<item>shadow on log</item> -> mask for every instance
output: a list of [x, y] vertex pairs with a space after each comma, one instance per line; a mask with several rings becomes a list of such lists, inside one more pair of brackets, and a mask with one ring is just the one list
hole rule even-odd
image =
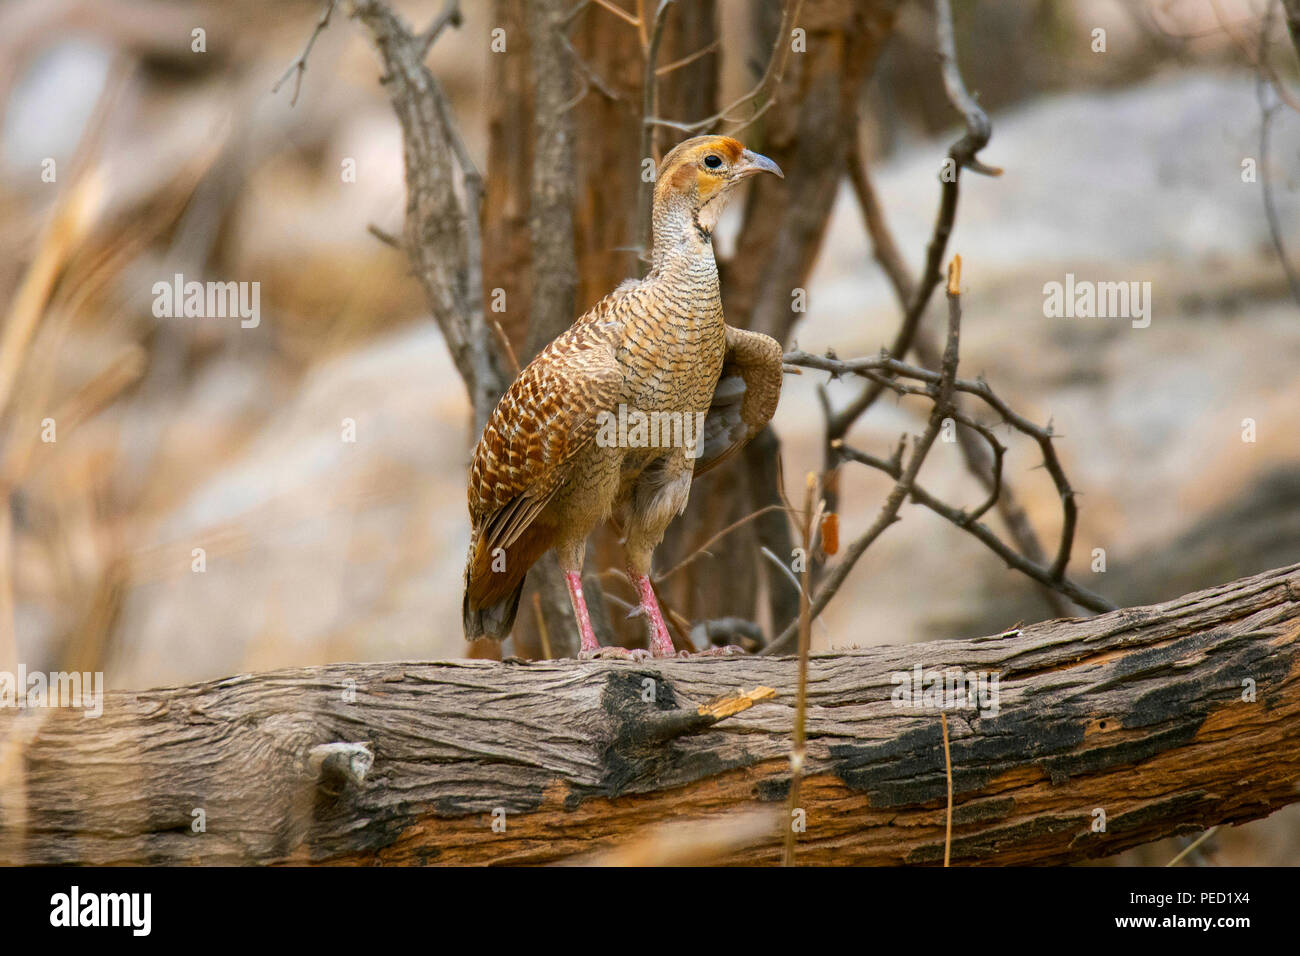
[[[345, 664], [243, 676], [180, 688], [107, 694], [98, 720], [69, 709], [0, 710], [0, 862], [8, 864], [548, 863], [643, 842], [646, 828], [678, 824], [705, 841], [709, 820], [744, 839], [719, 841], [715, 862], [770, 863], [780, 859], [797, 663], [788, 657], [632, 662], [457, 662]], [[996, 697], [948, 709], [954, 796], [952, 859], [958, 863], [1043, 865], [1103, 856], [1171, 834], [1260, 817], [1300, 796], [1300, 573], [1298, 564], [1148, 607], [1034, 625], [1006, 635], [819, 654], [811, 659], [807, 761], [797, 861], [806, 864], [931, 864], [943, 860], [946, 778], [938, 708], [895, 705], [896, 690], [915, 670], [997, 674]]]

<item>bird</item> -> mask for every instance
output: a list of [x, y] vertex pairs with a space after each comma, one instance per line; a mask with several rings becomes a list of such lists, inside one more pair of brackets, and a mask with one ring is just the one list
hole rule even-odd
[[[686, 509], [692, 480], [721, 464], [766, 426], [776, 412], [783, 376], [782, 347], [770, 336], [725, 324], [712, 234], [737, 185], [760, 173], [785, 178], [778, 164], [728, 136], [708, 135], [686, 139], [665, 155], [657, 170], [652, 198], [650, 263], [644, 278], [626, 280], [547, 345], [517, 376], [493, 409], [472, 456], [467, 482], [471, 537], [465, 575], [463, 622], [466, 640], [503, 639], [511, 632], [528, 569], [549, 550], [555, 549], [577, 623], [581, 658], [671, 658], [676, 652], [650, 579], [653, 554], [672, 520]], [[601, 646], [594, 632], [580, 580], [586, 540], [592, 530], [613, 516], [622, 528], [627, 571], [648, 628], [648, 650]], [[701, 654], [738, 652], [740, 648], [710, 648]]]

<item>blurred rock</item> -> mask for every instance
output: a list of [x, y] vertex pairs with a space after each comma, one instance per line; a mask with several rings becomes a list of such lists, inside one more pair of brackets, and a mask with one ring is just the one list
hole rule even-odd
[[[432, 323], [419, 323], [317, 368], [234, 458], [214, 460], [209, 478], [141, 537], [135, 556], [142, 573], [133, 576], [118, 626], [126, 640], [108, 669], [111, 686], [143, 687], [337, 659], [433, 658], [460, 655], [460, 580], [468, 535], [463, 489], [468, 409], [440, 336]], [[206, 571], [192, 571], [194, 548], [205, 548]], [[355, 422], [355, 441], [348, 441], [349, 420]]]

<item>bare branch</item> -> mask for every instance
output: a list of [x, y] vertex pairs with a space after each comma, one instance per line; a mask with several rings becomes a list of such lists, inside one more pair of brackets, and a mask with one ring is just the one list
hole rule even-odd
[[419, 47], [420, 60], [424, 59], [444, 29], [449, 25], [458, 28], [462, 25], [463, 18], [459, 6], [459, 0], [445, 0], [443, 9], [431, 24], [416, 37]]
[[660, 67], [656, 71], [656, 76], [662, 77], [687, 66], [703, 57], [716, 52], [720, 49], [720, 41], [715, 40], [706, 46], [696, 51], [670, 63]]
[[291, 107], [296, 105], [301, 86], [302, 78], [305, 72], [307, 60], [318, 38], [328, 26], [335, 4], [336, 0], [326, 0], [325, 8], [322, 13], [300, 54], [271, 88], [271, 93], [275, 94], [292, 73], [295, 77], [294, 88], [290, 103]]
[[[776, 89], [783, 78], [791, 50], [790, 38], [804, 0], [785, 0], [781, 20], [767, 66], [761, 79], [753, 88], [713, 115], [691, 123], [676, 122], [654, 116], [652, 111], [645, 113], [644, 124], [650, 127], [666, 127], [689, 133], [700, 133], [724, 122], [737, 124], [729, 132], [736, 136], [763, 115], [772, 106]], [[742, 121], [729, 118], [732, 112], [747, 104], [756, 101], [757, 105], [749, 117]]]
[[[424, 64], [426, 42], [456, 20], [451, 3], [425, 32], [416, 35], [382, 0], [347, 0], [348, 13], [366, 28], [383, 65], [393, 107], [402, 126], [407, 205], [403, 245], [471, 398], [477, 427], [481, 428], [505, 385], [504, 358], [484, 318], [480, 222], [483, 182], [456, 124], [441, 85]], [[458, 182], [464, 199], [457, 195]]]
[[[1019, 554], [978, 521], [998, 497], [1004, 448], [988, 426], [981, 424], [955, 408], [950, 417], [981, 435], [990, 445], [996, 463], [993, 473], [994, 488], [989, 499], [970, 514], [940, 501], [916, 484], [911, 491], [911, 501], [923, 505], [979, 539], [1014, 569], [1085, 608], [1097, 611], [1113, 610], [1114, 604], [1068, 580], [1063, 574], [1071, 549], [1078, 514], [1073, 492], [1052, 442], [1056, 436], [1050, 425], [1041, 428], [1012, 410], [983, 380], [970, 381], [958, 378], [953, 383], [954, 392], [976, 396], [995, 411], [1005, 424], [1035, 440], [1042, 454], [1045, 467], [1054, 482], [1062, 502], [1063, 524], [1056, 560], [1049, 566], [1033, 555]], [[860, 374], [899, 394], [931, 397], [942, 376], [927, 369], [907, 365], [885, 355], [870, 359], [842, 360], [795, 351], [784, 356], [786, 363], [828, 371], [833, 375]], [[840, 439], [834, 447], [839, 457], [875, 468], [900, 481], [904, 478], [901, 450], [887, 461], [849, 447]], [[907, 377], [928, 384], [923, 389], [900, 380]]]
[[849, 159], [849, 176], [872, 244], [873, 256], [888, 278], [901, 307], [906, 309], [915, 295], [915, 281], [886, 221], [883, 207], [874, 186], [858, 137], [854, 136], [851, 143]]
[[[933, 391], [934, 404], [926, 430], [915, 442], [907, 466], [900, 475], [871, 527], [848, 547], [843, 557], [827, 575], [811, 605], [809, 617], [814, 618], [821, 613], [846, 579], [859, 558], [890, 525], [897, 521], [899, 509], [911, 491], [921, 467], [946, 418], [953, 413], [953, 396], [956, 380], [961, 313], [959, 288], [960, 276], [960, 258], [956, 257], [950, 266], [948, 334], [941, 371]], [[763, 653], [776, 654], [788, 650], [800, 627], [800, 620], [791, 623]]]
[[[642, 91], [642, 117], [649, 116], [656, 112], [658, 103], [657, 64], [658, 54], [666, 24], [667, 9], [677, 0], [658, 0], [655, 14], [645, 49], [645, 58]], [[641, 244], [641, 259], [645, 260], [651, 247], [651, 208], [653, 197], [653, 181], [642, 184], [638, 210], [638, 226], [637, 235]], [[639, 158], [649, 158], [657, 165], [661, 157], [657, 148], [656, 128], [650, 124], [642, 123]]]
[[589, 0], [602, 8], [615, 15], [629, 24], [637, 28], [641, 28], [641, 21], [609, 0]]
[[384, 230], [374, 223], [367, 224], [367, 232], [385, 244], [401, 251], [403, 247], [400, 239], [392, 234]]
[[[921, 282], [910, 298], [901, 326], [889, 351], [893, 356], [904, 357], [910, 349], [933, 292], [942, 281], [941, 267], [955, 218], [959, 194], [960, 172], [965, 168], [988, 175], [1000, 175], [1001, 170], [982, 164], [975, 155], [986, 146], [991, 136], [991, 125], [986, 115], [966, 90], [957, 65], [950, 6], [946, 0], [935, 0], [937, 41], [945, 88], [951, 103], [963, 115], [966, 132], [949, 148], [948, 157], [940, 177], [942, 185], [941, 200], [929, 245]], [[833, 418], [830, 434], [834, 438], [844, 438], [850, 427], [878, 398], [884, 388], [874, 383]]]
[[731, 532], [743, 526], [752, 520], [774, 511], [786, 511], [785, 505], [768, 505], [751, 512], [717, 532], [685, 558], [666, 571], [655, 576], [655, 583], [661, 583], [681, 570], [688, 566], [700, 557], [708, 553], [708, 548]]
[[[917, 484], [911, 491], [911, 501], [925, 507], [972, 535], [1002, 559], [1008, 567], [1021, 573], [1042, 585], [1059, 592], [1081, 606], [1100, 613], [1115, 609], [1113, 602], [1078, 585], [1067, 578], [1054, 579], [1049, 568], [1025, 558], [1004, 542], [984, 524], [978, 521], [975, 516], [945, 503]], [[897, 479], [900, 473], [897, 464], [843, 445], [841, 449], [845, 458], [879, 470]]]

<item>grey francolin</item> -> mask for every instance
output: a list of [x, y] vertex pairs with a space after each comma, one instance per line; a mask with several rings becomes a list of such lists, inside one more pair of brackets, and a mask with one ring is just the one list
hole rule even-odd
[[586, 536], [600, 523], [616, 514], [624, 532], [628, 573], [648, 625], [650, 650], [655, 657], [673, 656], [674, 647], [649, 578], [652, 556], [671, 520], [685, 509], [692, 480], [725, 459], [766, 426], [777, 406], [782, 378], [782, 349], [774, 338], [725, 325], [711, 234], [735, 185], [761, 171], [783, 176], [777, 164], [727, 137], [701, 136], [682, 142], [661, 161], [653, 197], [651, 268], [644, 279], [626, 281], [549, 344], [519, 375], [498, 403], [475, 450], [469, 475], [468, 500], [472, 526], [463, 609], [465, 638], [505, 638], [513, 626], [526, 572], [549, 549], [556, 548], [581, 636], [581, 656], [645, 656], [622, 648], [601, 647], [594, 634], [580, 583]]

